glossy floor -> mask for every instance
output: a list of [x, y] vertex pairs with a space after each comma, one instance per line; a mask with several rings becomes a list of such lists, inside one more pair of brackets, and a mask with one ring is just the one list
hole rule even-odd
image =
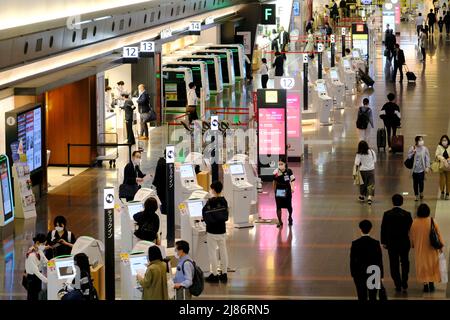
[[[373, 206], [357, 203], [357, 189], [352, 185], [351, 173], [358, 140], [355, 125], [357, 108], [363, 97], [368, 96], [374, 112], [375, 128], [382, 124], [377, 115], [389, 92], [395, 92], [402, 114], [402, 133], [405, 137], [405, 147], [412, 144], [415, 135], [423, 134], [432, 154], [441, 135], [450, 132], [450, 110], [446, 103], [450, 98], [450, 91], [443, 85], [450, 81], [448, 66], [450, 55], [450, 39], [436, 35], [430, 41], [430, 54], [425, 65], [418, 62], [415, 52], [416, 40], [412, 26], [403, 24], [400, 45], [405, 51], [408, 67], [419, 76], [415, 84], [388, 82], [389, 71], [382, 56], [383, 47], [379, 46], [371, 70], [376, 82], [374, 90], [367, 90], [347, 99], [347, 108], [334, 114], [335, 124], [331, 127], [320, 127], [317, 131], [305, 134], [305, 155], [302, 164], [291, 164], [297, 179], [294, 200], [294, 226], [278, 229], [272, 224], [257, 224], [251, 229], [229, 229], [228, 247], [231, 266], [237, 271], [229, 274], [229, 284], [207, 285], [202, 299], [215, 299], [259, 298], [268, 299], [354, 299], [356, 295], [349, 270], [349, 249], [352, 240], [359, 236], [358, 221], [368, 218], [374, 223], [373, 236], [378, 239], [382, 214], [391, 207], [390, 198], [396, 192], [407, 193], [405, 208], [413, 213], [418, 205], [413, 201], [411, 179], [403, 164], [404, 155], [380, 153], [376, 168], [376, 196]], [[101, 207], [102, 189], [106, 184], [118, 186], [121, 175], [120, 170], [95, 168], [86, 171], [55, 189], [40, 201], [38, 218], [34, 221], [15, 221], [13, 236], [6, 237], [1, 246], [0, 277], [0, 299], [24, 299], [26, 293], [20, 286], [20, 277], [23, 269], [25, 252], [35, 231], [45, 232], [55, 215], [62, 214], [68, 218], [70, 228], [74, 233], [102, 238], [103, 212]], [[450, 201], [438, 201], [438, 178], [431, 174], [426, 181], [425, 202], [429, 204], [442, 231], [446, 243], [450, 243]], [[384, 252], [385, 282], [390, 298], [409, 299], [427, 298], [438, 299], [446, 297], [446, 285], [439, 285], [434, 294], [423, 294], [415, 278], [414, 256], [411, 252], [410, 290], [407, 295], [394, 295], [392, 282], [389, 276], [389, 262]], [[162, 153], [163, 130], [154, 130], [149, 144], [145, 151], [144, 170], [153, 172], [156, 161]], [[259, 215], [264, 218], [276, 218], [275, 205], [270, 184], [266, 184], [260, 198]], [[227, 106], [248, 105], [248, 93], [244, 99], [237, 89], [234, 103], [230, 91], [218, 103]], [[375, 146], [375, 129], [371, 133], [371, 145]], [[295, 71], [296, 63], [291, 63], [289, 72]], [[127, 161], [125, 152], [120, 158]], [[121, 235], [118, 226], [115, 233]], [[117, 289], [121, 279], [117, 278]], [[119, 220], [116, 213], [116, 227]]]

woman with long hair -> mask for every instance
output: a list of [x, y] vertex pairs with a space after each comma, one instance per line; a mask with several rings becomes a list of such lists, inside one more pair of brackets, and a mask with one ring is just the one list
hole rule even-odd
[[358, 143], [358, 149], [355, 158], [354, 164], [357, 168], [361, 174], [362, 182], [359, 186], [360, 190], [359, 201], [363, 203], [367, 197], [367, 202], [370, 206], [373, 200], [375, 187], [375, 164], [377, 160], [375, 152], [371, 149], [366, 141], [363, 140]]

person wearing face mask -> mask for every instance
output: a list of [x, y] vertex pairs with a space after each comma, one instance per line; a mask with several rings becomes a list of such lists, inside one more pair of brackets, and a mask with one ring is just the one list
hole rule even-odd
[[67, 230], [67, 221], [65, 217], [61, 216], [57, 216], [54, 220], [54, 230], [50, 231], [47, 236], [46, 258], [50, 260], [54, 257], [65, 255], [70, 255], [74, 242], [75, 244], [76, 239], [75, 235], [70, 231]]
[[[227, 277], [228, 263], [228, 256], [226, 244], [226, 222], [228, 221], [229, 215], [228, 204], [226, 200], [221, 194], [223, 189], [223, 184], [219, 181], [215, 181], [210, 186], [211, 190], [210, 193], [212, 197], [209, 199], [203, 208], [202, 213], [203, 219], [206, 224], [208, 251], [210, 266], [210, 275], [204, 280], [213, 283], [221, 282], [226, 283], [228, 279]], [[217, 257], [217, 248], [219, 248], [220, 260], [220, 266]], [[219, 267], [221, 271], [221, 275], [217, 275]]]
[[278, 221], [277, 228], [283, 227], [282, 216], [282, 208], [287, 209], [289, 214], [288, 222], [290, 226], [293, 224], [292, 213], [293, 212], [292, 205], [292, 193], [294, 193], [294, 185], [295, 177], [291, 169], [287, 168], [286, 160], [283, 158], [281, 158], [278, 163], [278, 168], [274, 172], [274, 177], [273, 186], [275, 194], [276, 205], [277, 209], [277, 215]]
[[138, 226], [138, 228], [135, 232], [134, 235], [141, 240], [149, 241], [160, 245], [158, 232], [160, 227], [160, 220], [156, 212], [158, 209], [158, 203], [156, 199], [151, 197], [145, 201], [144, 206], [144, 211], [134, 214], [133, 218]]
[[137, 102], [138, 106], [138, 110], [140, 114], [140, 134], [139, 139], [142, 140], [148, 140], [149, 138], [149, 134], [148, 127], [147, 123], [150, 122], [151, 115], [150, 114], [151, 109], [150, 104], [150, 97], [146, 90], [144, 85], [140, 84], [138, 87], [139, 95]]
[[175, 257], [178, 261], [176, 269], [176, 273], [174, 279], [174, 287], [176, 290], [176, 300], [190, 300], [192, 296], [189, 290], [193, 283], [194, 271], [195, 273], [193, 261], [188, 254], [189, 254], [190, 247], [188, 242], [183, 240], [175, 242]]
[[34, 301], [38, 300], [39, 294], [42, 289], [42, 283], [48, 283], [47, 279], [42, 272], [46, 266], [48, 261], [44, 253], [46, 237], [45, 234], [37, 234], [33, 239], [34, 244], [28, 251], [26, 255], [25, 268], [26, 277], [27, 293], [27, 300]]
[[439, 163], [440, 185], [440, 189], [441, 193], [440, 200], [449, 200], [450, 184], [450, 151], [449, 144], [450, 140], [448, 135], [443, 135], [440, 140], [435, 153], [436, 159]]
[[125, 167], [124, 172], [124, 177], [123, 184], [119, 188], [119, 198], [126, 198], [127, 201], [132, 201], [136, 193], [141, 187], [144, 181], [144, 177], [147, 175], [142, 172], [140, 168], [141, 164], [141, 152], [135, 150], [132, 154], [132, 161], [128, 163]]
[[415, 136], [415, 145], [410, 147], [408, 153], [408, 159], [414, 158], [413, 159], [412, 175], [413, 179], [413, 186], [415, 197], [415, 201], [421, 200], [425, 197], [423, 195], [424, 187], [425, 173], [429, 173], [430, 163], [430, 155], [428, 149], [424, 144], [424, 140], [422, 136]]

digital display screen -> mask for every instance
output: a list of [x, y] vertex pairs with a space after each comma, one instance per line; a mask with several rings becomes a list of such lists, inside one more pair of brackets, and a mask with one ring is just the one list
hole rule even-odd
[[321, 82], [318, 82], [317, 85], [317, 91], [320, 93], [326, 92], [326, 88], [325, 83]]
[[41, 168], [42, 164], [42, 143], [41, 138], [42, 134], [41, 119], [41, 107], [34, 109], [18, 115], [17, 118], [19, 148], [19, 150], [26, 154], [27, 158], [27, 162], [31, 171]]
[[180, 168], [180, 174], [181, 178], [185, 179], [186, 178], [193, 178], [194, 176], [193, 166], [191, 165], [182, 165]]
[[301, 129], [300, 124], [301, 126], [300, 115], [301, 111], [300, 110], [300, 95], [292, 93], [287, 95], [287, 134], [288, 138], [300, 138]]
[[352, 53], [353, 58], [360, 58], [359, 51], [355, 50], [353, 50]]
[[136, 276], [138, 273], [145, 273], [148, 263], [148, 259], [147, 255], [143, 255], [141, 256], [130, 256], [129, 260], [131, 272], [132, 276]]
[[59, 279], [68, 279], [72, 278], [76, 275], [76, 271], [74, 267], [74, 261], [72, 260], [66, 260], [60, 261], [56, 260], [55, 263], [55, 267], [57, 271], [58, 280]]
[[144, 205], [141, 203], [137, 203], [135, 204], [128, 204], [128, 212], [131, 220], [132, 219], [133, 219], [134, 214], [141, 212], [144, 210]]
[[202, 201], [192, 201], [187, 203], [189, 211], [190, 216], [193, 217], [202, 217], [203, 203]]
[[11, 184], [9, 166], [6, 157], [2, 156], [0, 159], [0, 169], [1, 187], [3, 203], [2, 202], [3, 208], [3, 213], [5, 217], [5, 222], [12, 217], [12, 212], [13, 208], [12, 199], [11, 189], [10, 182]]
[[261, 108], [257, 111], [259, 111], [259, 154], [274, 155], [284, 155], [285, 153], [286, 142], [285, 139], [286, 135], [285, 128], [285, 109], [279, 108]]
[[348, 69], [352, 68], [351, 67], [350, 62], [348, 59], [344, 59], [344, 67]]
[[278, 92], [276, 91], [268, 90], [270, 91], [265, 91], [265, 101], [266, 103], [270, 103], [277, 104], [278, 102]]
[[337, 70], [333, 70], [333, 68], [330, 72], [330, 75], [332, 79], [339, 79], [339, 76]]
[[240, 175], [244, 174], [244, 168], [242, 164], [231, 164], [230, 167], [230, 171], [232, 175]]

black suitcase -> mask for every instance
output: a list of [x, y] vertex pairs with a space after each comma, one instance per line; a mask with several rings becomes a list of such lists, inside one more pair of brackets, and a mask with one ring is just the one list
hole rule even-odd
[[361, 69], [359, 69], [360, 77], [361, 80], [369, 87], [373, 87], [374, 83], [374, 80], [366, 73]]
[[383, 128], [379, 128], [377, 131], [377, 147], [379, 152], [382, 147], [385, 152], [386, 150], [386, 145], [387, 137], [386, 130], [383, 126]]
[[405, 66], [407, 81], [410, 82], [415, 82], [416, 80], [416, 75], [411, 71], [409, 71], [409, 69], [406, 64]]

